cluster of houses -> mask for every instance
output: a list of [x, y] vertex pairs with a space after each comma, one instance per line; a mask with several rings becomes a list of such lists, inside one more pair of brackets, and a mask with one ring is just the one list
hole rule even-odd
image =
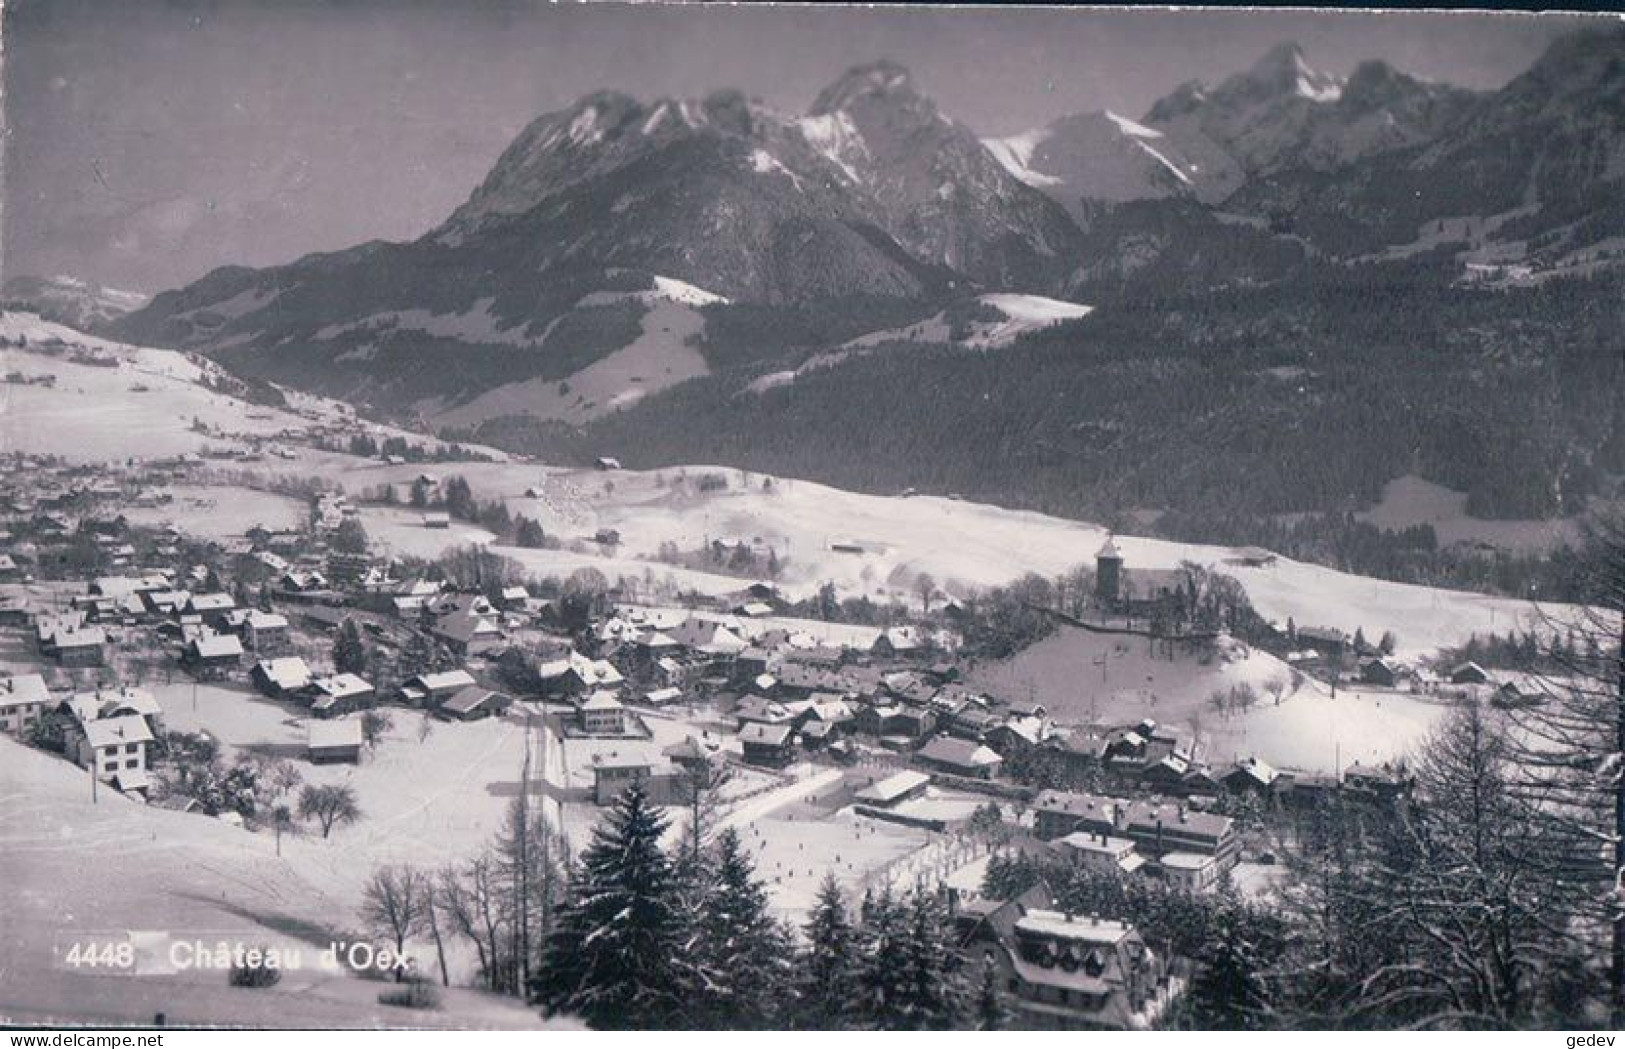
[[0, 678], [0, 731], [24, 740], [47, 713], [65, 714], [64, 753], [71, 759], [120, 791], [144, 793], [149, 786], [150, 750], [163, 733], [162, 709], [150, 691], [128, 687], [61, 694], [51, 692], [42, 676], [36, 673]]

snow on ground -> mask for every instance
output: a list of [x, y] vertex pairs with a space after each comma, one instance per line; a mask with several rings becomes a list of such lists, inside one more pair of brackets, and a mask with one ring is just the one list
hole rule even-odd
[[[1066, 321], [1082, 318], [1093, 311], [1091, 307], [1030, 294], [997, 293], [979, 296], [977, 302], [995, 308], [1005, 316], [1001, 321], [975, 321], [970, 326], [972, 333], [959, 344], [980, 349], [1000, 348], [1008, 345], [1020, 336]], [[910, 341], [926, 343], [951, 342], [950, 325], [944, 312], [908, 327], [871, 333], [844, 344], [844, 349], [865, 348], [892, 341]]]
[[[203, 816], [147, 808], [103, 787], [93, 804], [87, 774], [69, 764], [0, 737], [0, 883], [6, 886], [0, 905], [0, 1020], [53, 1026], [62, 1023], [148, 1024], [161, 1011], [169, 1024], [276, 1026], [294, 1024], [356, 1028], [396, 1026], [535, 1028], [543, 1025], [538, 1015], [515, 1001], [457, 988], [447, 993], [442, 1010], [421, 1013], [380, 1006], [375, 997], [385, 985], [317, 968], [314, 957], [334, 931], [356, 924], [344, 905], [303, 875], [296, 860], [276, 857], [273, 840]], [[199, 969], [163, 974], [113, 975], [66, 967], [65, 955], [72, 943], [92, 936], [121, 938], [132, 931], [166, 934], [152, 939], [216, 942], [301, 950], [307, 965], [268, 990], [230, 988], [223, 972]]]
[[[1406, 754], [1449, 709], [1440, 699], [1403, 692], [1339, 688], [1334, 700], [1327, 685], [1305, 677], [1295, 678], [1288, 666], [1269, 654], [1229, 640], [1205, 663], [1196, 655], [1179, 652], [1171, 661], [1161, 649], [1153, 656], [1146, 638], [1101, 634], [1073, 627], [1064, 627], [1007, 661], [979, 666], [968, 675], [971, 682], [1006, 695], [1036, 698], [1058, 722], [1120, 725], [1149, 717], [1201, 742], [1199, 756], [1216, 766], [1253, 754], [1276, 766], [1325, 771], [1357, 761], [1378, 762]], [[1251, 686], [1257, 693], [1256, 704], [1246, 713], [1214, 709], [1210, 698], [1237, 686]], [[1283, 686], [1283, 697], [1277, 705], [1268, 688], [1272, 681]]]
[[708, 374], [707, 362], [690, 341], [704, 330], [704, 320], [695, 307], [719, 299], [700, 288], [657, 277], [658, 290], [639, 294], [650, 308], [640, 321], [641, 333], [635, 340], [569, 377], [567, 381], [532, 379], [496, 387], [463, 404], [439, 412], [434, 419], [437, 426], [470, 426], [495, 417], [519, 415], [581, 423], [689, 379]]
[[1036, 170], [1030, 166], [1033, 153], [1044, 140], [1047, 134], [1045, 130], [1039, 129], [1008, 137], [983, 140], [983, 144], [994, 156], [1005, 170], [1022, 182], [1038, 188], [1060, 185], [1063, 180]]
[[277, 494], [238, 486], [177, 485], [155, 490], [154, 494], [173, 496], [173, 502], [156, 506], [132, 506], [123, 513], [132, 524], [148, 526], [173, 525], [198, 538], [219, 539], [242, 536], [256, 524], [272, 530], [298, 527], [309, 519], [309, 508], [298, 500]]
[[[1037, 513], [936, 496], [876, 496], [722, 467], [688, 466], [651, 472], [570, 470], [515, 463], [434, 466], [442, 475], [463, 474], [480, 499], [505, 497], [511, 510], [539, 519], [548, 534], [568, 540], [589, 537], [599, 528], [617, 529], [622, 541], [610, 557], [581, 546], [576, 551], [495, 548], [540, 575], [562, 576], [582, 567], [656, 583], [666, 580], [713, 595], [738, 591], [745, 579], [671, 567], [655, 560], [662, 542], [690, 551], [719, 538], [728, 543], [758, 539], [775, 550], [784, 567], [778, 585], [791, 599], [810, 597], [828, 580], [843, 594], [914, 602], [913, 582], [926, 572], [950, 595], [1007, 583], [1030, 571], [1050, 577], [1090, 563], [1109, 533], [1098, 526]], [[1329, 626], [1374, 637], [1393, 629], [1401, 659], [1418, 659], [1478, 634], [1540, 627], [1541, 616], [1563, 618], [1576, 612], [1568, 606], [1388, 582], [1283, 558], [1263, 567], [1244, 566], [1233, 548], [1118, 535], [1128, 568], [1176, 568], [1185, 560], [1231, 575], [1242, 583], [1260, 614], [1283, 623]], [[419, 516], [401, 509], [368, 507], [363, 516], [367, 530], [396, 552], [425, 554], [487, 538], [480, 530], [458, 525], [449, 530], [422, 529]], [[364, 465], [351, 487], [406, 482], [423, 468]], [[710, 474], [727, 480], [725, 491], [699, 492], [697, 479]], [[541, 488], [542, 498], [525, 498], [526, 488]], [[269, 469], [295, 471], [293, 465], [270, 464]]]
[[910, 342], [924, 344], [951, 344], [970, 349], [987, 350], [1006, 347], [1022, 336], [1067, 321], [1085, 317], [1094, 310], [1090, 307], [1030, 294], [998, 293], [979, 296], [977, 302], [998, 309], [1003, 318], [995, 321], [978, 320], [968, 323], [968, 334], [956, 340], [947, 313], [940, 313], [907, 327], [873, 332], [845, 343], [840, 348], [812, 356], [793, 371], [778, 371], [759, 377], [746, 388], [756, 394], [791, 384], [799, 377], [820, 369], [836, 366], [872, 351], [879, 345], [895, 342]]
[[1432, 525], [1442, 547], [1457, 543], [1486, 544], [1502, 550], [1540, 553], [1562, 543], [1575, 543], [1578, 538], [1578, 527], [1573, 519], [1541, 520], [1488, 520], [1472, 517], [1466, 510], [1467, 495], [1412, 475], [1407, 475], [1389, 482], [1385, 487], [1382, 500], [1372, 509], [1358, 513], [1358, 518], [1384, 529], [1399, 530], [1420, 525]]
[[[20, 373], [24, 377], [55, 376], [54, 387], [19, 383], [0, 384], [0, 451], [23, 451], [57, 455], [74, 462], [121, 461], [132, 456], [154, 458], [201, 452], [207, 448], [239, 448], [243, 442], [194, 431], [194, 421], [226, 434], [269, 438], [282, 433], [338, 424], [369, 431], [379, 438], [400, 436], [427, 447], [440, 446], [438, 439], [379, 424], [358, 422], [349, 407], [315, 395], [286, 391], [287, 410], [250, 404], [201, 385], [214, 367], [179, 352], [127, 345], [87, 335], [28, 313], [0, 310], [0, 338], [12, 343], [26, 338], [29, 350], [0, 346], [0, 374]], [[75, 353], [117, 363], [113, 368], [73, 362]], [[59, 343], [63, 354], [52, 356], [33, 351]], [[298, 467], [305, 471], [312, 459], [301, 450]], [[480, 448], [493, 459], [506, 460], [506, 453]]]
[[742, 839], [780, 915], [800, 925], [813, 907], [819, 885], [830, 872], [851, 896], [861, 895], [867, 878], [923, 848], [934, 836], [929, 832], [859, 816], [849, 808], [844, 808], [822, 819], [791, 814], [761, 818], [740, 829]]

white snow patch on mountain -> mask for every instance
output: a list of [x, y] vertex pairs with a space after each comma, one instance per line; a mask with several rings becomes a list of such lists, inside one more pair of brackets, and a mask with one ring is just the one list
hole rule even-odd
[[1162, 132], [1145, 126], [1114, 113], [1106, 109], [1105, 114], [1108, 119], [1115, 123], [1122, 132], [1133, 137], [1154, 139], [1163, 137]]
[[[1191, 178], [1175, 164], [1159, 151], [1142, 141], [1136, 140], [1135, 145], [1159, 162], [1180, 181], [1188, 185], [1192, 184]], [[1194, 164], [1191, 170], [1195, 170]]]
[[1333, 82], [1324, 82], [1316, 83], [1301, 75], [1296, 82], [1296, 90], [1298, 94], [1313, 101], [1321, 103], [1328, 103], [1337, 101], [1341, 96], [1341, 86]]
[[684, 305], [699, 306], [729, 303], [728, 299], [691, 284], [670, 277], [654, 276], [655, 292], [662, 297]]
[[1033, 153], [1046, 137], [1048, 132], [1040, 129], [1000, 139], [985, 139], [983, 144], [1006, 171], [1021, 181], [1036, 188], [1060, 185], [1063, 180], [1032, 169], [1030, 165]]
[[767, 151], [758, 148], [752, 151], [750, 158], [753, 171], [758, 174], [773, 174], [782, 175], [790, 179], [799, 191], [802, 187], [801, 179], [787, 168]]
[[809, 145], [832, 163], [852, 182], [859, 183], [863, 181], [855, 164], [867, 157], [867, 145], [848, 115], [844, 111], [802, 118], [798, 123], [803, 138]]
[[1093, 311], [1092, 307], [1030, 294], [994, 293], [978, 297], [977, 302], [998, 311], [1002, 319], [972, 321], [959, 339], [954, 338], [954, 329], [945, 311], [908, 327], [874, 332], [847, 342], [837, 349], [813, 356], [793, 371], [779, 371], [760, 376], [745, 388], [756, 394], [791, 385], [800, 377], [817, 370], [836, 366], [871, 352], [880, 345], [896, 342], [910, 342], [926, 344], [952, 344], [966, 349], [987, 350], [1006, 347], [1022, 336], [1062, 322], [1083, 318]]
[[572, 122], [568, 130], [569, 138], [577, 144], [594, 144], [602, 138], [603, 131], [598, 125], [598, 115], [596, 107], [588, 106], [579, 113]]

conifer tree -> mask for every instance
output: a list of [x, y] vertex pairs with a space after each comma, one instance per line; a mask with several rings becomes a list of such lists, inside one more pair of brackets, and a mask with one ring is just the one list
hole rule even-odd
[[839, 885], [832, 874], [827, 873], [819, 889], [816, 902], [805, 929], [808, 946], [802, 966], [802, 979], [799, 991], [801, 1024], [812, 1029], [827, 1030], [846, 1026], [856, 997], [858, 956], [857, 930], [853, 926]]
[[572, 877], [572, 892], [548, 938], [544, 965], [531, 986], [547, 1014], [575, 1014], [597, 1029], [658, 1029], [684, 1025], [678, 964], [681, 932], [676, 904], [676, 883], [671, 865], [659, 843], [668, 826], [664, 813], [650, 804], [642, 788], [634, 787], [621, 795], [595, 833]]
[[761, 1029], [773, 1027], [787, 995], [789, 935], [770, 912], [767, 894], [735, 830], [728, 828], [717, 837], [707, 888], [700, 909], [697, 941], [699, 965], [704, 975], [695, 1016], [689, 1018], [704, 1026], [731, 1029]]

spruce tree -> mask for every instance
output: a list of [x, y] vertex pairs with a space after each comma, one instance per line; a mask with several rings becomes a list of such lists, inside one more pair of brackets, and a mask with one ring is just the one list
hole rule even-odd
[[815, 905], [805, 929], [808, 946], [803, 965], [799, 999], [801, 1024], [811, 1029], [828, 1030], [848, 1026], [857, 997], [858, 954], [857, 931], [853, 926], [839, 885], [832, 874], [827, 874], [820, 886]]
[[572, 876], [571, 899], [562, 907], [548, 939], [544, 967], [531, 986], [548, 1015], [566, 1013], [580, 1016], [596, 1029], [658, 1029], [684, 1025], [678, 964], [681, 931], [676, 906], [676, 884], [671, 866], [659, 843], [668, 826], [664, 813], [651, 805], [642, 789], [636, 786], [621, 795], [602, 822]]
[[732, 1029], [761, 1029], [773, 1027], [788, 996], [789, 934], [770, 913], [767, 894], [735, 830], [728, 828], [718, 836], [710, 869], [711, 874], [700, 910], [697, 942], [699, 961], [705, 977], [691, 1021], [709, 1027]]

